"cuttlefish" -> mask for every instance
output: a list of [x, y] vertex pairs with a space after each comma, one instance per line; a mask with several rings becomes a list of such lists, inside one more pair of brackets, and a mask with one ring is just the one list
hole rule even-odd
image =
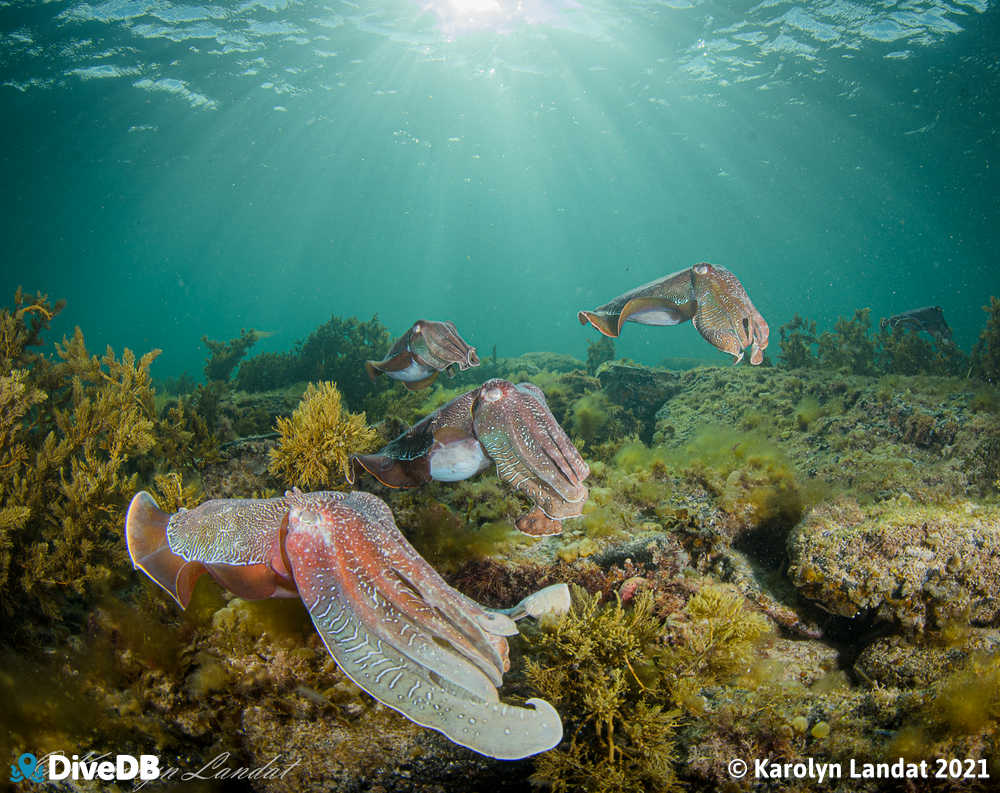
[[520, 531], [535, 536], [561, 533], [563, 519], [580, 516], [589, 491], [583, 484], [590, 469], [549, 410], [543, 392], [532, 384], [493, 379], [453, 399], [400, 435], [375, 454], [352, 456], [352, 482], [360, 469], [368, 472], [385, 485], [396, 488], [418, 487], [432, 480], [450, 482], [471, 478], [494, 463], [500, 479], [532, 500], [536, 506], [515, 522]]
[[509, 667], [507, 636], [517, 634], [515, 620], [544, 613], [566, 613], [570, 596], [565, 584], [546, 587], [507, 610], [488, 609], [449, 586], [404, 538], [385, 502], [365, 492], [302, 492], [297, 489], [272, 499], [217, 499], [168, 515], [145, 490], [136, 495], [129, 506], [125, 531], [131, 562], [161, 586], [183, 609], [188, 606], [196, 580], [205, 573], [242, 598], [301, 597], [324, 644], [342, 671], [363, 690], [418, 724], [441, 732], [454, 742], [494, 758], [517, 759], [548, 750], [562, 739], [559, 713], [544, 699], [528, 699], [525, 708], [500, 702], [497, 689]]
[[381, 374], [400, 381], [408, 390], [420, 390], [432, 384], [442, 370], [453, 376], [455, 367], [463, 371], [480, 364], [475, 348], [467, 344], [450, 321], [441, 322], [418, 320], [407, 332], [394, 343], [385, 359], [381, 361], [366, 361], [365, 366], [369, 376], [373, 381]]
[[907, 328], [915, 332], [923, 331], [929, 334], [939, 343], [952, 341], [952, 332], [944, 317], [943, 310], [941, 306], [926, 306], [897, 314], [880, 320], [880, 329]]
[[577, 316], [582, 325], [589, 323], [606, 336], [618, 337], [625, 322], [662, 326], [679, 324], [691, 319], [703, 338], [718, 349], [733, 355], [735, 364], [742, 360], [746, 347], [751, 347], [750, 364], [761, 364], [768, 341], [769, 329], [766, 322], [754, 306], [740, 281], [727, 268], [702, 262], [634, 289], [591, 311], [580, 311]]

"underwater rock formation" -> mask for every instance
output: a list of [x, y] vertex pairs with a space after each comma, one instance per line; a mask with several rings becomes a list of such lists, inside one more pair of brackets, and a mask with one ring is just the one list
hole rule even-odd
[[959, 619], [980, 626], [996, 625], [1000, 619], [1000, 507], [963, 502], [946, 505], [918, 505], [906, 497], [863, 508], [849, 499], [817, 506], [789, 536], [790, 577], [801, 593], [828, 611], [851, 618], [868, 611], [911, 630], [920, 631]]
[[516, 759], [548, 750], [562, 739], [562, 727], [558, 714], [545, 700], [529, 699], [525, 709], [500, 703], [496, 689], [509, 665], [506, 636], [518, 633], [513, 619], [568, 609], [569, 599], [564, 584], [534, 594], [506, 612], [487, 609], [448, 586], [402, 536], [387, 505], [367, 493], [303, 493], [297, 490], [275, 499], [227, 499], [210, 501], [168, 516], [144, 490], [132, 498], [125, 529], [131, 561], [186, 609], [198, 578], [207, 572], [223, 586], [244, 598], [301, 597], [326, 647], [346, 675], [373, 696], [419, 724], [436, 729], [455, 742], [486, 755], [502, 759]]

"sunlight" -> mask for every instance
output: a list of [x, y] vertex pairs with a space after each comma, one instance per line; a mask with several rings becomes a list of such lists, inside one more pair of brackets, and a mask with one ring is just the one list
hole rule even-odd
[[519, 15], [521, 8], [520, 0], [428, 0], [423, 7], [431, 11], [438, 17], [441, 28], [447, 35], [452, 36], [458, 33], [482, 30], [501, 32]]

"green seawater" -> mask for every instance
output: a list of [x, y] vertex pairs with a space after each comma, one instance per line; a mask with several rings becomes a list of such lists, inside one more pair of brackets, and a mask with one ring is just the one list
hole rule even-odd
[[[503, 0], [448, 0], [320, 3], [271, 0], [190, 5], [164, 0], [33, 2], [0, 3], [0, 289], [9, 296], [18, 285], [69, 301], [51, 337], [83, 327], [90, 348], [164, 349], [153, 376], [200, 375], [206, 351], [199, 338], [229, 339], [250, 327], [274, 333], [252, 351], [286, 350], [332, 316], [379, 317], [396, 336], [418, 318], [452, 319], [471, 344], [506, 357], [544, 349], [583, 357], [596, 332], [577, 323], [576, 311], [603, 303], [630, 288], [704, 259], [735, 271], [774, 331], [796, 313], [818, 320], [821, 330], [860, 307], [871, 307], [873, 319], [925, 305], [941, 305], [961, 347], [969, 350], [985, 319], [980, 307], [1000, 291], [997, 263], [1000, 10], [987, 0], [900, 3]], [[628, 326], [617, 353], [651, 365], [671, 356], [726, 362], [688, 325], [671, 329]]]

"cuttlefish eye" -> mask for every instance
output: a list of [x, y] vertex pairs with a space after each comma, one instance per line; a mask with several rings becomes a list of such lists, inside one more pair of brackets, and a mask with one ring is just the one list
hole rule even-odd
[[314, 510], [307, 508], [293, 508], [290, 513], [289, 520], [297, 522], [302, 525], [312, 525], [317, 523], [319, 518], [318, 514]]
[[416, 323], [413, 328], [413, 334], [417, 334], [421, 333], [422, 329], [422, 325], [420, 323]]
[[502, 398], [504, 394], [503, 389], [498, 387], [494, 387], [484, 391], [482, 394], [482, 398], [487, 402], [494, 402]]
[[706, 263], [700, 263], [694, 266], [694, 270], [697, 274], [701, 275], [705, 275], [712, 269], [710, 264]]

